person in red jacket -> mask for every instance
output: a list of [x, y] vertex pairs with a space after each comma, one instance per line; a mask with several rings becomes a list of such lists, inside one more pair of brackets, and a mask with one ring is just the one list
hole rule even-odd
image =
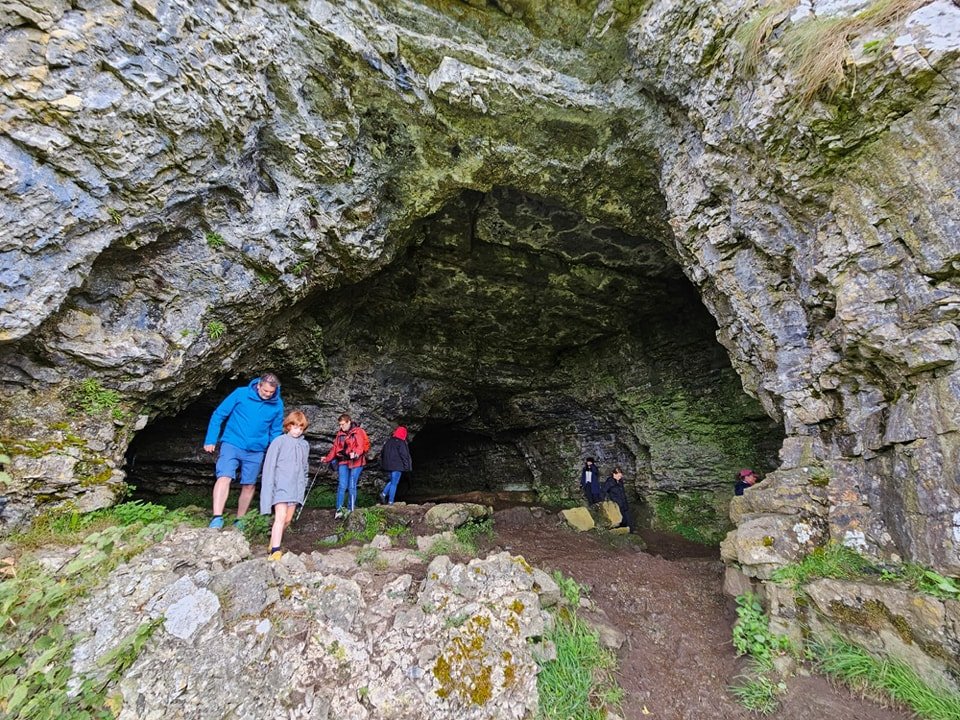
[[[339, 416], [338, 421], [339, 428], [336, 434], [330, 451], [323, 457], [323, 461], [331, 464], [338, 474], [337, 507], [334, 517], [338, 519], [355, 510], [358, 479], [366, 463], [366, 455], [370, 448], [370, 442], [366, 432], [345, 413]], [[349, 508], [344, 507], [344, 496], [349, 487]]]

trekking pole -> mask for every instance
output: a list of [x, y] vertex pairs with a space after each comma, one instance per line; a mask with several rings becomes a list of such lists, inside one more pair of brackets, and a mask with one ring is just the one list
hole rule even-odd
[[309, 484], [306, 491], [303, 504], [298, 509], [294, 517], [294, 521], [298, 520], [302, 511], [306, 505], [310, 493], [320, 472], [325, 465], [321, 464]]

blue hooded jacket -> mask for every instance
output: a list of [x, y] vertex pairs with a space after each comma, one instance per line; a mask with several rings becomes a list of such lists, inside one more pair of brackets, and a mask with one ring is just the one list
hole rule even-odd
[[[271, 398], [263, 400], [257, 392], [259, 378], [255, 378], [246, 386], [238, 388], [227, 396], [212, 414], [207, 431], [204, 445], [215, 445], [218, 439], [243, 450], [257, 452], [264, 452], [272, 440], [283, 434], [284, 405], [280, 395], [280, 386]], [[223, 426], [222, 437], [219, 435]]]

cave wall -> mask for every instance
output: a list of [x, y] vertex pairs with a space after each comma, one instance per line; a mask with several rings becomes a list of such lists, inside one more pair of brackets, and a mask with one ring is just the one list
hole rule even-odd
[[[736, 31], [755, 13], [752, 3], [665, 0], [586, 7], [574, 2], [485, 7], [439, 2], [250, 3], [240, 6], [94, 1], [79, 7], [63, 2], [28, 2], [0, 11], [3, 86], [0, 204], [3, 220], [0, 331], [3, 390], [0, 436], [11, 458], [4, 526], [19, 525], [41, 506], [73, 501], [90, 508], [110, 502], [122, 489], [122, 458], [132, 437], [155, 418], [173, 415], [221, 382], [274, 355], [303, 363], [286, 327], [303, 319], [313, 359], [295, 375], [304, 389], [324, 388], [324, 404], [366, 406], [355, 391], [384, 368], [356, 364], [362, 353], [338, 351], [308, 311], [313, 302], [357, 287], [383, 272], [419, 242], [416, 227], [468, 191], [514, 188], [628, 236], [662, 242], [718, 323], [720, 339], [739, 378], [786, 434], [777, 472], [731, 507], [739, 528], [726, 545], [727, 556], [758, 576], [830, 537], [881, 557], [919, 561], [949, 573], [960, 572], [957, 371], [958, 63], [958, 8], [945, 0], [924, 4], [855, 39], [848, 48], [857, 78], [807, 96], [778, 38], [790, 27], [857, 10], [857, 3], [805, 3], [784, 10], [754, 71], [744, 72]], [[608, 396], [621, 424], [645, 413], [646, 396], [626, 383]], [[424, 390], [467, 412], [472, 405], [440, 384], [409, 377]], [[622, 367], [657, 340], [637, 332], [620, 344]], [[685, 421], [703, 403], [674, 389], [672, 406]], [[650, 429], [638, 424], [630, 441], [643, 459]], [[405, 404], [395, 397], [370, 414], [392, 419]], [[679, 423], [661, 418], [660, 437]], [[652, 482], [659, 455], [651, 444]]]
[[830, 538], [873, 556], [926, 563], [955, 574], [960, 570], [960, 486], [958, 482], [957, 341], [958, 175], [957, 94], [960, 10], [949, 2], [917, 3], [883, 27], [865, 29], [850, 45], [847, 78], [808, 97], [803, 75], [780, 39], [791, 27], [850, 16], [865, 3], [805, 4], [778, 9], [773, 32], [746, 83], [717, 51], [744, 20], [740, 4], [712, 4], [694, 15], [684, 3], [656, 2], [632, 31], [632, 55], [636, 76], [672, 100], [670, 139], [663, 169], [663, 187], [683, 264], [720, 324], [719, 336], [745, 383], [774, 417], [782, 418], [787, 435], [778, 472], [730, 508], [738, 529], [725, 545], [725, 555], [759, 578]]

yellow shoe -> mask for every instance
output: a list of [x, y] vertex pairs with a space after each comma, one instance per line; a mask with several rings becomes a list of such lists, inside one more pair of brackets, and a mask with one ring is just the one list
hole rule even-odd
[[274, 561], [279, 561], [282, 557], [282, 552], [278, 550], [271, 553], [268, 557], [269, 560]]

